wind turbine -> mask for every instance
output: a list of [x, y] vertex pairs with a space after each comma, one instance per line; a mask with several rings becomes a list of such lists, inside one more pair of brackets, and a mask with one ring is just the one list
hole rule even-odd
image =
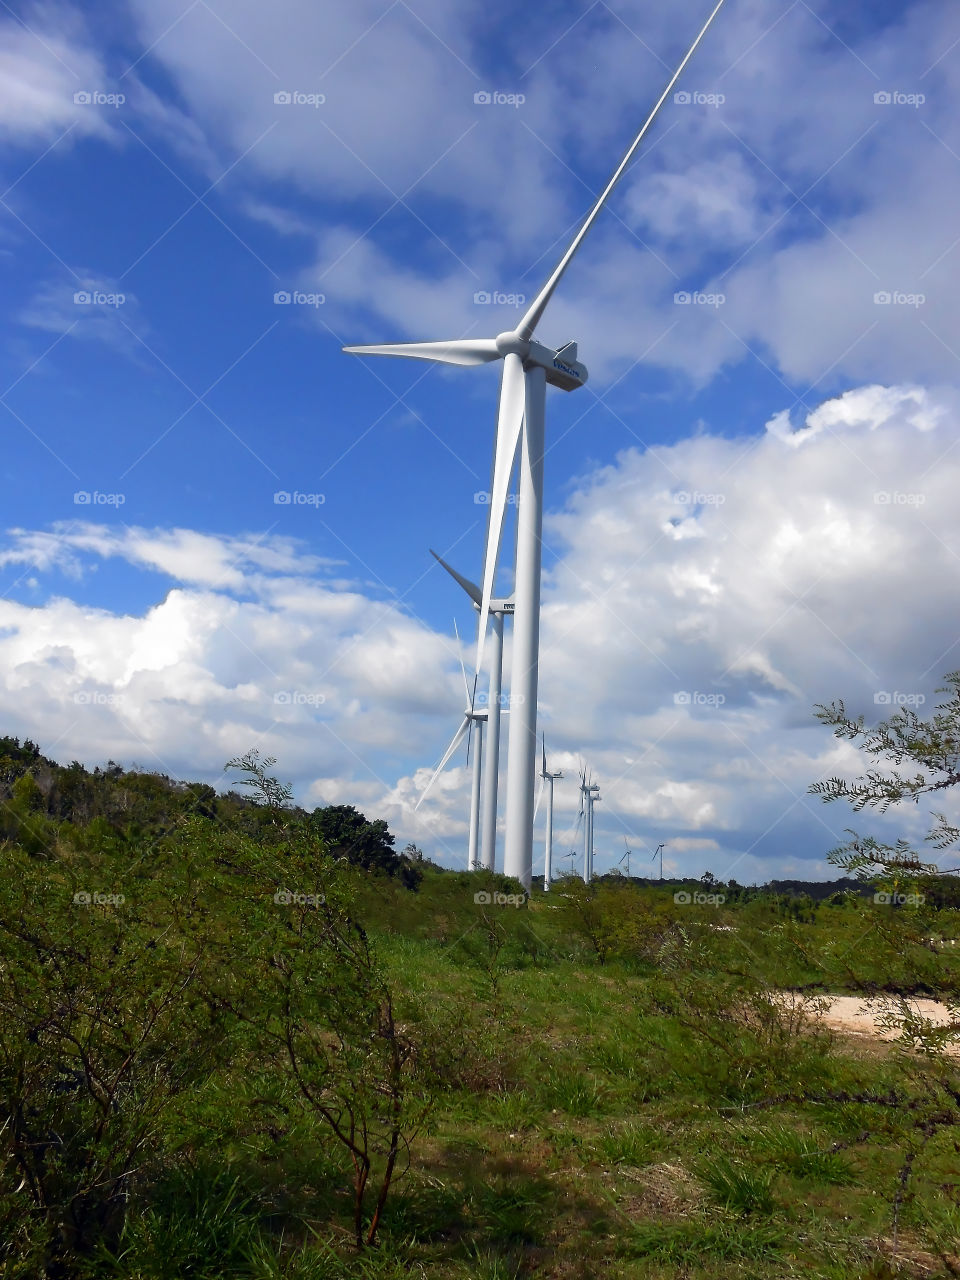
[[[467, 703], [463, 719], [458, 729], [416, 804], [415, 810], [419, 808], [435, 781], [466, 736], [467, 742], [467, 761], [469, 765], [472, 730], [475, 724], [477, 731], [476, 747], [474, 753], [471, 786], [468, 851], [468, 870], [477, 870], [480, 824], [480, 809], [483, 726], [487, 718], [487, 710], [477, 710], [474, 706], [461, 653], [460, 662], [463, 677]], [[459, 651], [459, 636], [455, 621], [454, 625]]]
[[623, 865], [624, 861], [626, 862], [626, 875], [629, 880], [630, 876], [630, 861], [631, 851], [627, 842], [626, 836], [624, 836], [625, 850], [625, 855], [622, 856], [618, 863], [618, 867]]
[[593, 805], [600, 800], [599, 785], [587, 781], [587, 775], [585, 767], [581, 775], [581, 812], [584, 822], [584, 849], [583, 878], [585, 883], [589, 883], [593, 877], [594, 844], [593, 837]]
[[473, 367], [501, 359], [502, 368], [489, 518], [482, 578], [482, 595], [475, 671], [480, 674], [511, 475], [519, 445], [520, 470], [515, 577], [515, 610], [506, 804], [505, 871], [529, 890], [532, 877], [533, 821], [538, 670], [545, 399], [547, 382], [569, 392], [585, 384], [588, 370], [577, 359], [577, 344], [571, 341], [554, 350], [535, 341], [533, 335], [558, 284], [624, 172], [667, 97], [725, 1], [719, 0], [669, 81], [630, 147], [553, 271], [516, 328], [499, 334], [496, 338], [350, 346], [343, 349], [350, 354], [397, 356]]
[[[554, 782], [563, 778], [563, 772], [552, 773], [548, 771], [545, 749], [545, 737], [542, 738], [541, 795], [544, 785], [548, 785], [548, 795], [546, 821], [544, 877], [544, 891], [549, 891], [552, 880], [553, 822], [553, 810]], [[539, 795], [537, 805], [539, 807]]]
[[654, 862], [659, 854], [660, 857], [660, 880], [663, 881], [663, 850], [665, 846], [664, 843], [660, 843], [655, 850], [652, 860]]
[[[487, 698], [487, 745], [483, 776], [482, 809], [480, 816], [480, 834], [481, 844], [480, 865], [487, 870], [495, 870], [498, 803], [500, 726], [502, 699], [502, 671], [504, 619], [514, 611], [514, 597], [490, 600], [494, 639]], [[481, 588], [459, 573], [432, 549], [431, 554], [467, 594], [479, 612], [482, 602]], [[476, 699], [467, 694], [472, 708]]]

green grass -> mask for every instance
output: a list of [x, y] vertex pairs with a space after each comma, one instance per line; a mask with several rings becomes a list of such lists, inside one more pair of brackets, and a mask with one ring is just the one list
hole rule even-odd
[[[610, 901], [611, 920], [630, 937], [600, 963], [557, 899], [495, 918], [506, 939], [491, 968], [483, 951], [459, 944], [478, 925], [472, 879], [427, 875], [419, 895], [373, 881], [361, 884], [362, 917], [398, 990], [402, 1019], [423, 1017], [425, 1042], [445, 1030], [436, 1105], [386, 1206], [378, 1248], [357, 1254], [350, 1233], [349, 1160], [305, 1115], [277, 1064], [236, 1056], [178, 1104], [113, 1262], [102, 1256], [84, 1280], [342, 1280], [425, 1276], [445, 1280], [508, 1280], [537, 1275], [565, 1280], [782, 1279], [786, 1277], [946, 1277], [960, 1246], [960, 1176], [956, 1171], [957, 1125], [919, 1132], [915, 1117], [947, 1103], [938, 1083], [960, 1090], [960, 1063], [935, 1063], [858, 1041], [819, 1037], [778, 1017], [762, 999], [764, 989], [818, 983], [831, 990], [925, 981], [944, 993], [957, 984], [957, 956], [918, 955], [909, 938], [897, 956], [894, 940], [871, 933], [870, 904], [816, 909], [812, 922], [785, 921], [762, 902], [723, 912], [738, 934], [711, 931], [708, 911], [674, 911], [667, 894], [647, 894], [653, 916], [634, 928], [627, 899]], [[898, 1255], [891, 1257], [893, 1204], [907, 1153], [916, 1148], [899, 1214]], [[22, 1280], [12, 1262], [0, 1255], [0, 1280]], [[944, 911], [941, 933], [960, 925]]]

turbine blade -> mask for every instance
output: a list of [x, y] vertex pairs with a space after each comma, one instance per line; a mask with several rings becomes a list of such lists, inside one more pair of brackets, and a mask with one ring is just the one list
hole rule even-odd
[[547, 772], [547, 761], [545, 751], [545, 734], [542, 734], [542, 776], [545, 776]]
[[457, 572], [441, 557], [431, 549], [430, 553], [438, 562], [462, 588], [476, 605], [480, 607], [482, 600], [481, 588]]
[[521, 358], [515, 354], [508, 354], [504, 359], [496, 436], [494, 469], [483, 571], [476, 664], [475, 670], [478, 675], [481, 671], [492, 594], [503, 529], [509, 486], [523, 421], [525, 400], [525, 380]]
[[535, 803], [535, 807], [533, 815], [533, 821], [535, 824], [539, 809], [545, 786], [545, 779], [543, 775], [541, 775], [540, 784], [538, 789]]
[[610, 195], [625, 171], [644, 136], [656, 117], [662, 105], [725, 1], [717, 0], [715, 7], [666, 86], [656, 104], [626, 153], [623, 159], [553, 272], [533, 302], [516, 331], [521, 339], [530, 339], [556, 287]]
[[462, 647], [457, 626], [456, 619], [454, 619], [454, 626], [457, 644], [458, 653], [464, 684], [467, 704], [472, 711], [474, 702], [470, 689], [463, 660]]
[[421, 359], [464, 366], [482, 365], [502, 357], [494, 339], [462, 339], [443, 342], [431, 342], [345, 346], [341, 349], [346, 353], [362, 355], [383, 355]]
[[455, 735], [415, 806], [415, 812], [419, 807], [432, 787], [436, 779], [443, 770], [449, 760], [460, 744], [470, 725], [470, 715], [465, 715], [463, 720]]

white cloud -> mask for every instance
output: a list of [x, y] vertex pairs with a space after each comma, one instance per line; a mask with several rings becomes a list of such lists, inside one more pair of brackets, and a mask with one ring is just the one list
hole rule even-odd
[[0, 23], [0, 138], [20, 144], [50, 141], [68, 130], [79, 136], [111, 137], [115, 133], [117, 105], [84, 100], [84, 95], [122, 93], [109, 83], [101, 56], [93, 50], [76, 11], [64, 6], [39, 5], [29, 14], [29, 24], [11, 17]]
[[[545, 542], [554, 563], [544, 581], [540, 704], [551, 765], [566, 775], [556, 789], [558, 857], [570, 846], [578, 806], [577, 775], [585, 762], [602, 786], [597, 816], [599, 867], [618, 857], [623, 834], [635, 842], [636, 856], [666, 839], [675, 868], [751, 880], [779, 873], [826, 874], [823, 857], [855, 819], [806, 795], [811, 780], [864, 767], [855, 750], [812, 721], [812, 704], [841, 697], [870, 719], [886, 716], [899, 693], [928, 699], [960, 653], [953, 602], [960, 564], [955, 532], [955, 394], [923, 388], [871, 385], [820, 405], [789, 435], [780, 420], [758, 435], [729, 440], [704, 432], [657, 451], [629, 451], [591, 476], [545, 524]], [[218, 777], [223, 760], [256, 743], [275, 756], [305, 802], [353, 802], [387, 819], [398, 835], [455, 864], [465, 851], [468, 772], [461, 761], [441, 775], [419, 813], [413, 808], [460, 716], [462, 697], [455, 645], [392, 604], [326, 576], [334, 566], [304, 554], [292, 540], [76, 523], [41, 532], [14, 531], [0, 560], [46, 575], [118, 557], [177, 584], [142, 616], [116, 614], [57, 596], [38, 606], [0, 602], [0, 702], [7, 731], [27, 733], [60, 758], [136, 760], [181, 776]], [[888, 829], [921, 834], [922, 813], [894, 814]]]

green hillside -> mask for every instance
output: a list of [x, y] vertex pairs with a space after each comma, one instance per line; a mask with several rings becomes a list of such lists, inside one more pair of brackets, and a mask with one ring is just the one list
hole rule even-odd
[[92, 772], [46, 760], [32, 742], [0, 741], [4, 874], [0, 880], [0, 1276], [7, 1280], [382, 1277], [791, 1277], [946, 1276], [960, 1274], [960, 1059], [943, 1052], [950, 1033], [901, 1018], [899, 1043], [835, 1036], [810, 1018], [822, 993], [920, 995], [960, 1003], [955, 878], [916, 874], [909, 902], [879, 902], [850, 880], [818, 899], [707, 881], [681, 887], [607, 877], [588, 885], [569, 877], [527, 899], [516, 881], [444, 870], [395, 849], [386, 826], [347, 808], [294, 809], [264, 760], [247, 756], [231, 794], [110, 765]]

